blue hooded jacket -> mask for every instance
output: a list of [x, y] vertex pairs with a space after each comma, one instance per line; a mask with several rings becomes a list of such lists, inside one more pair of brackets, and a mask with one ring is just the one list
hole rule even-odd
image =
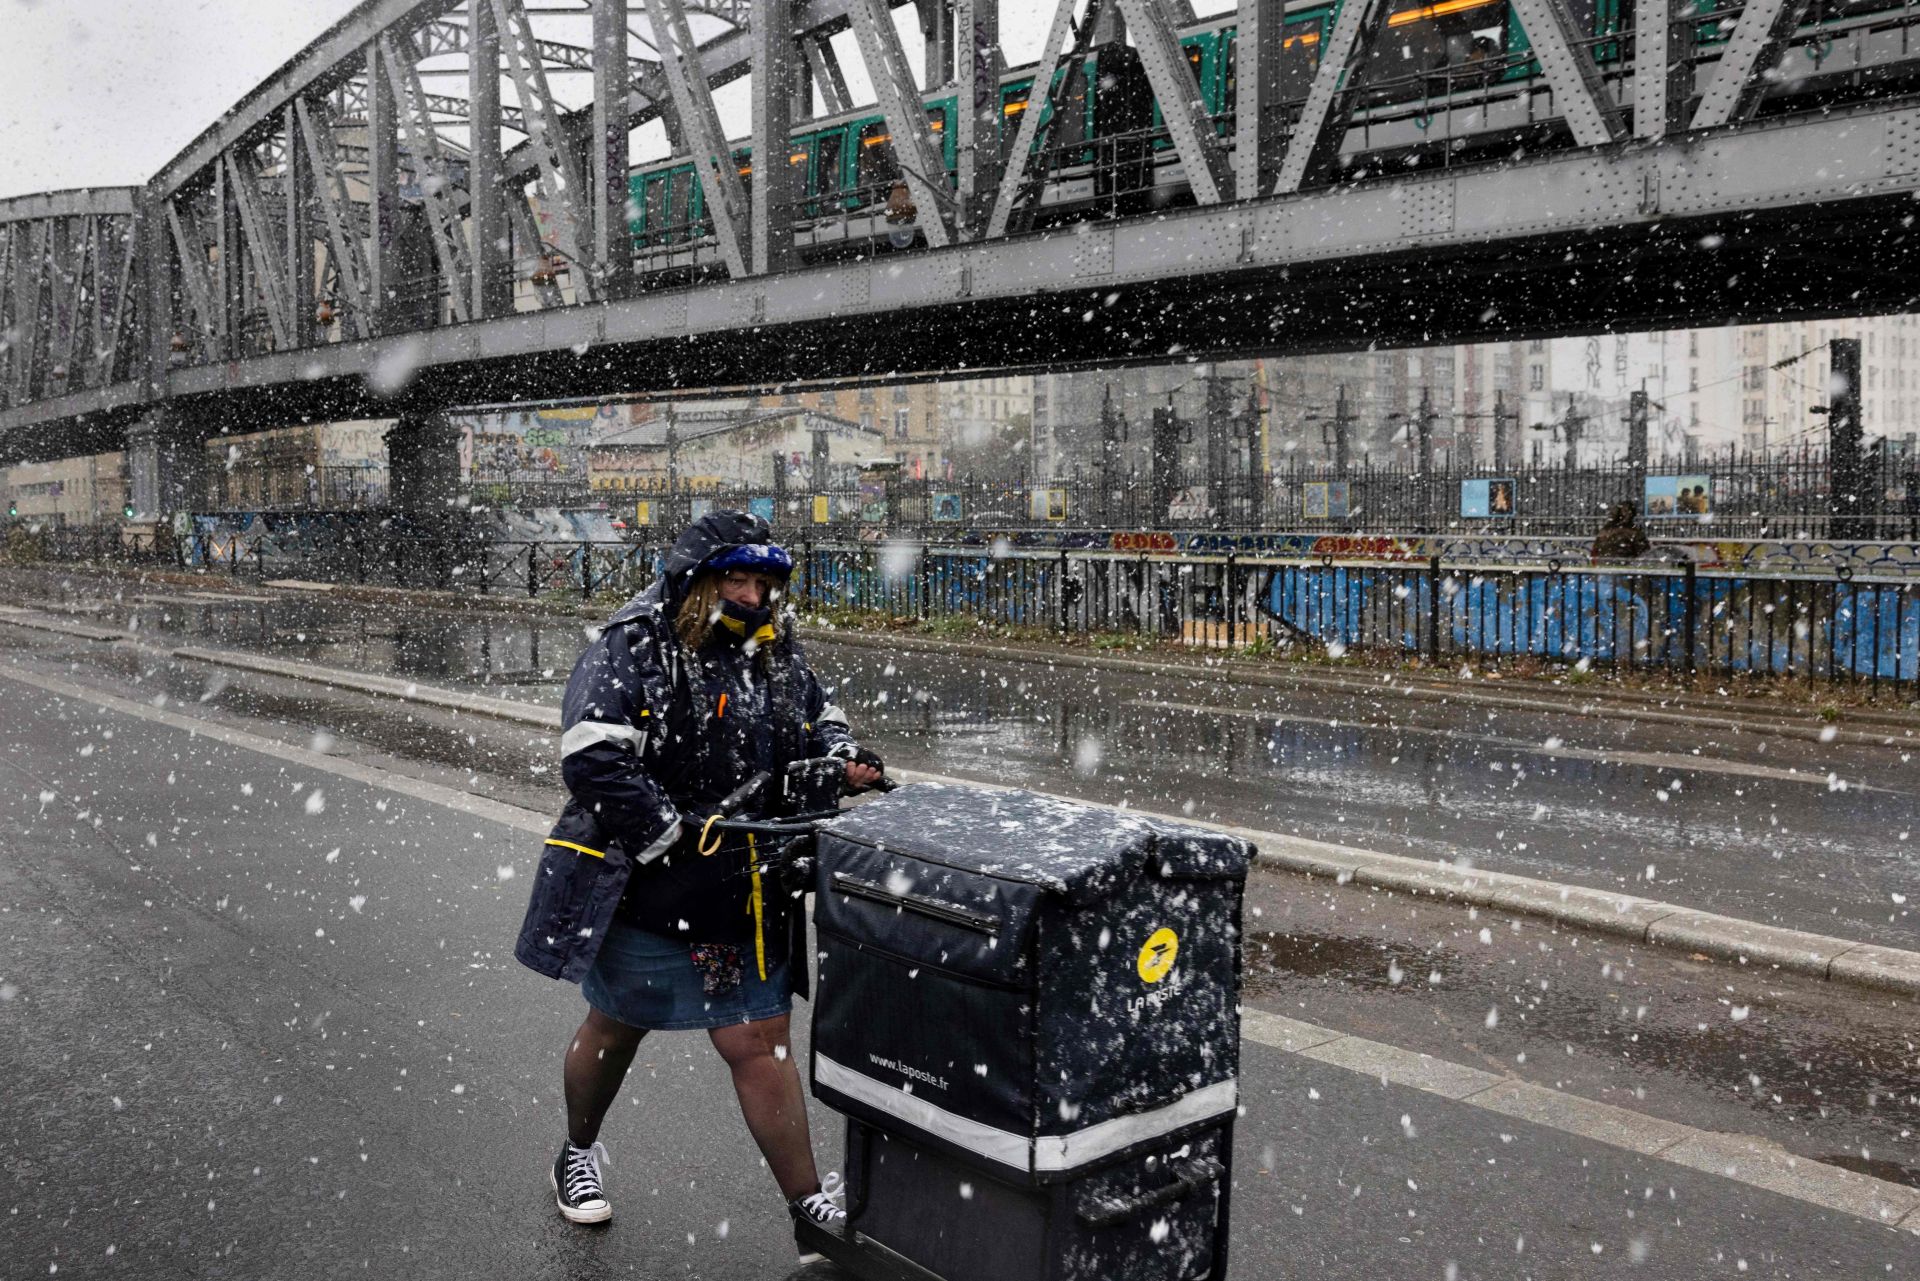
[[562, 774], [571, 796], [545, 844], [516, 948], [516, 959], [544, 975], [578, 982], [588, 971], [616, 912], [646, 928], [700, 942], [737, 942], [751, 937], [743, 851], [730, 847], [703, 859], [681, 824], [711, 815], [720, 800], [761, 769], [779, 779], [793, 760], [825, 755], [851, 757], [856, 748], [842, 712], [831, 704], [784, 624], [780, 639], [759, 654], [735, 644], [713, 643], [688, 654], [672, 625], [687, 591], [708, 561], [739, 546], [772, 542], [766, 521], [737, 511], [703, 516], [683, 533], [667, 556], [660, 579], [615, 613], [575, 663], [563, 700]]

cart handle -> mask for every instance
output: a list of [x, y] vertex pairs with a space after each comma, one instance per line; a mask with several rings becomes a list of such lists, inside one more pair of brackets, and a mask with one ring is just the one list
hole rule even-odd
[[1129, 1198], [1094, 1198], [1090, 1204], [1077, 1209], [1077, 1217], [1088, 1226], [1102, 1228], [1117, 1226], [1149, 1210], [1170, 1202], [1182, 1199], [1223, 1177], [1225, 1170], [1221, 1162], [1212, 1158], [1206, 1158], [1174, 1172], [1175, 1181], [1161, 1188]]

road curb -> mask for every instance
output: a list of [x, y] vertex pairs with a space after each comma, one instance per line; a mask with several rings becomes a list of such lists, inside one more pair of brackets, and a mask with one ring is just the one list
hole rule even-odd
[[1697, 730], [1704, 716], [1742, 729], [1821, 743], [1879, 747], [1909, 745], [1920, 740], [1920, 724], [1879, 720], [1886, 730], [1850, 729], [1726, 705], [1674, 701], [1664, 709], [1608, 692], [1559, 697], [1406, 680], [1402, 673], [1387, 673], [1388, 679], [1368, 681], [1291, 668], [1275, 672], [1236, 663], [1175, 663], [1067, 650], [1054, 651], [929, 638], [905, 634], [877, 634], [802, 626], [800, 635], [811, 641], [1097, 670], [1116, 670], [1187, 679], [1206, 677], [1275, 688], [1317, 687], [1370, 696], [1391, 695], [1525, 711], [1548, 712], [1683, 725]]
[[[1627, 894], [1338, 845], [1295, 836], [1136, 810], [1140, 813], [1218, 830], [1246, 839], [1258, 849], [1258, 864], [1275, 870], [1499, 910], [1749, 967], [1761, 966], [1875, 990], [1920, 997], [1920, 952], [1771, 926]], [[175, 658], [464, 712], [557, 732], [561, 725], [559, 710], [310, 663], [182, 645], [164, 651]], [[26, 621], [30, 611], [0, 607], [0, 620], [95, 639], [136, 639], [130, 634], [42, 617]], [[941, 779], [947, 776], [900, 770], [901, 778]]]

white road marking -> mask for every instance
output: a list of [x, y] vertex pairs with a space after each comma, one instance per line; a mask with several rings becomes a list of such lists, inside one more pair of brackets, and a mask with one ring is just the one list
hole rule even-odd
[[[1702, 1131], [1383, 1043], [1250, 1008], [1242, 1016], [1243, 1039], [1357, 1073], [1695, 1169], [1880, 1224], [1920, 1232], [1920, 1191], [1797, 1157], [1764, 1138]], [[521, 831], [544, 835], [552, 826], [546, 815], [391, 772], [366, 766], [91, 689], [52, 676], [0, 668], [0, 679], [58, 697], [88, 702], [103, 709], [442, 806]]]
[[1879, 1224], [1920, 1234], [1920, 1190], [1794, 1155], [1769, 1140], [1751, 1136], [1705, 1131], [1589, 1099], [1249, 1007], [1242, 1014], [1243, 1039], [1384, 1082], [1413, 1089], [1707, 1173]]

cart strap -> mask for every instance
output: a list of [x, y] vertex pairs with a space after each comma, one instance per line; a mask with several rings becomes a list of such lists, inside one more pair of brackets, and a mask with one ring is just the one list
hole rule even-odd
[[964, 1150], [1026, 1172], [1058, 1172], [1071, 1170], [1201, 1121], [1232, 1112], [1237, 1108], [1237, 1081], [1227, 1080], [1200, 1089], [1158, 1109], [1112, 1118], [1066, 1135], [1043, 1135], [1032, 1138], [955, 1114], [920, 1097], [856, 1072], [815, 1051], [814, 1072], [816, 1083]]

